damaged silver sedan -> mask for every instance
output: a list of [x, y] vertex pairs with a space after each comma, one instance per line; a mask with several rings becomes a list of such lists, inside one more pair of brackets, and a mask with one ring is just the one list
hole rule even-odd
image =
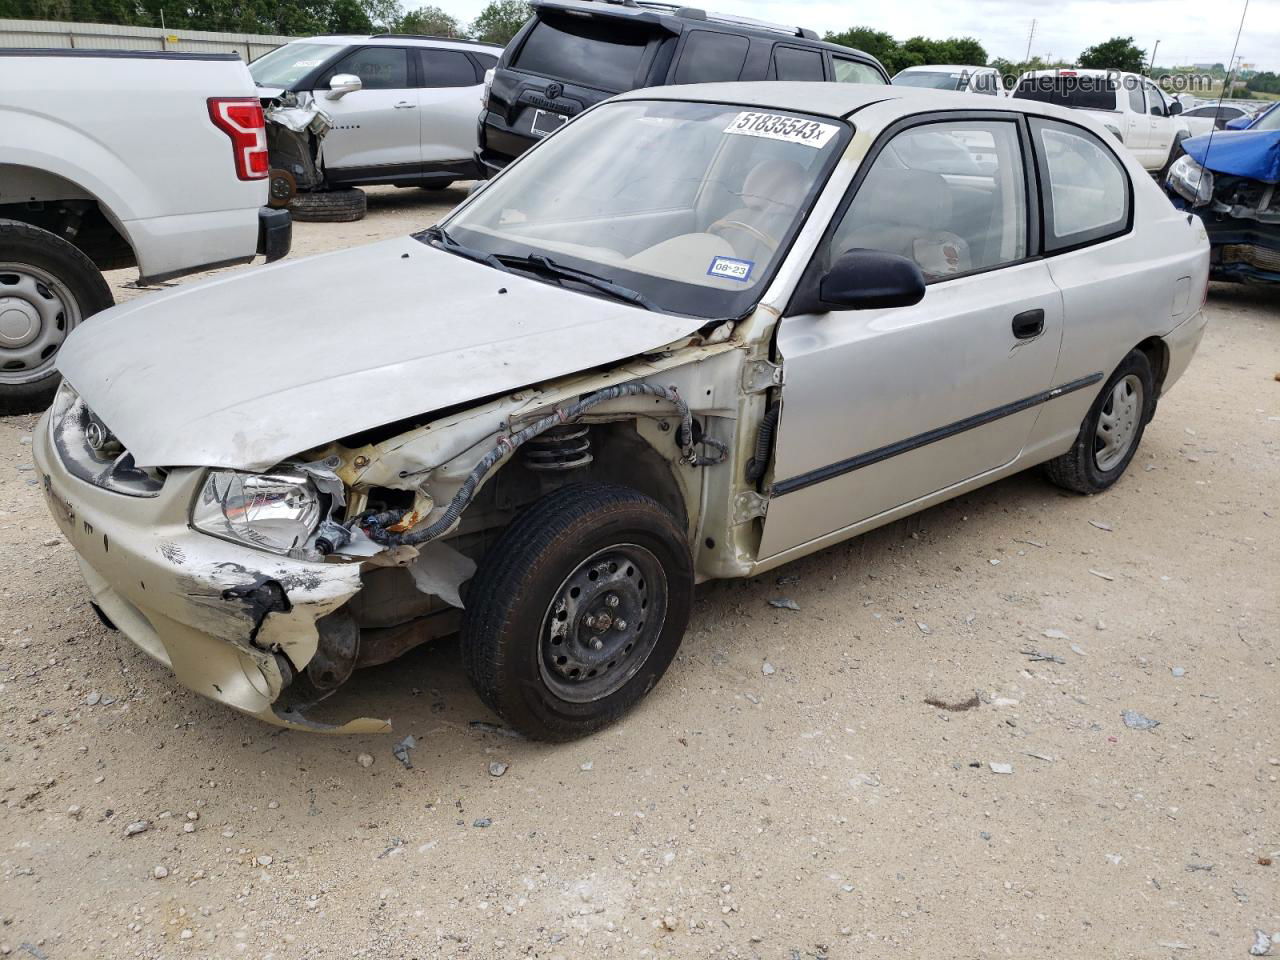
[[[318, 705], [363, 667], [387, 662], [431, 639], [460, 632], [465, 666], [481, 698], [513, 727], [533, 737], [562, 740], [595, 731], [642, 699], [670, 666], [688, 622], [697, 581], [753, 575], [1036, 464], [1068, 490], [1100, 492], [1122, 476], [1162, 395], [1185, 370], [1202, 334], [1208, 255], [1204, 227], [1173, 210], [1151, 179], [1091, 120], [1047, 105], [898, 88], [766, 83], [638, 90], [591, 109], [528, 152], [441, 222], [419, 234], [194, 285], [122, 305], [73, 333], [59, 359], [66, 384], [36, 435], [35, 454], [54, 518], [76, 549], [98, 612], [197, 692], [272, 723], [319, 729]], [[329, 730], [380, 731], [388, 722], [360, 718]]]

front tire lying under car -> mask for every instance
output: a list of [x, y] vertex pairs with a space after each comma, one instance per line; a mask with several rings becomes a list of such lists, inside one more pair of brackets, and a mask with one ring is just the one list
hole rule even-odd
[[694, 586], [692, 562], [685, 533], [676, 519], [653, 499], [626, 487], [590, 483], [563, 488], [537, 502], [507, 528], [481, 564], [467, 591], [467, 609], [462, 628], [462, 650], [467, 671], [480, 697], [513, 728], [534, 739], [560, 741], [585, 736], [616, 720], [654, 687], [673, 659], [688, 623]]

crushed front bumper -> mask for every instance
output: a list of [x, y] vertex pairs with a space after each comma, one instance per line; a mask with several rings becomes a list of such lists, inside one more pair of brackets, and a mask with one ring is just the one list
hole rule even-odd
[[158, 497], [132, 497], [100, 488], [69, 474], [54, 450], [46, 414], [33, 434], [34, 457], [52, 516], [77, 555], [95, 605], [107, 619], [144, 651], [169, 668], [183, 685], [202, 695], [274, 725], [336, 733], [374, 733], [390, 730], [389, 721], [361, 717], [336, 727], [315, 723], [280, 706], [289, 675], [304, 668], [315, 654], [320, 639], [315, 622], [345, 604], [361, 587], [359, 565], [304, 562], [253, 550], [194, 531], [188, 525], [189, 509], [204, 477], [201, 469], [181, 469], [170, 473]]
[[[1280, 283], [1280, 223], [1263, 223], [1257, 220], [1235, 218], [1211, 213], [1200, 215], [1211, 244], [1210, 276], [1212, 280], [1251, 283]], [[1192, 212], [1185, 200], [1171, 193], [1171, 199], [1178, 208]]]

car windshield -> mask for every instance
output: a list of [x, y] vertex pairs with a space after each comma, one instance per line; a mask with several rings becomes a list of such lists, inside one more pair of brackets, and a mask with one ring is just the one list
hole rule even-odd
[[639, 296], [648, 306], [668, 312], [712, 318], [742, 316], [760, 297], [851, 132], [845, 122], [783, 111], [718, 104], [625, 100], [607, 104], [583, 114], [534, 148], [444, 223], [445, 235], [426, 230], [420, 239], [505, 269], [523, 270], [570, 285], [562, 275], [552, 277], [543, 257]]
[[1028, 99], [1069, 108], [1115, 111], [1117, 107], [1117, 84], [1113, 78], [1089, 75], [1050, 75], [1026, 76], [1020, 81], [1013, 95], [1015, 98]]
[[251, 63], [248, 68], [256, 84], [263, 87], [288, 87], [300, 80], [342, 48], [336, 45], [301, 42], [294, 42], [275, 49]]
[[1280, 106], [1269, 108], [1267, 113], [1255, 120], [1249, 129], [1256, 131], [1273, 131], [1280, 130]]
[[957, 91], [962, 89], [968, 77], [963, 73], [923, 71], [911, 71], [901, 73], [895, 76], [892, 81], [894, 85]]

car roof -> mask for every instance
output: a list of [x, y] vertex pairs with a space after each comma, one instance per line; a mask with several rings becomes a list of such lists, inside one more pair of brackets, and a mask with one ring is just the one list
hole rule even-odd
[[922, 113], [934, 110], [971, 110], [1031, 113], [1079, 122], [1075, 111], [1032, 100], [994, 99], [988, 95], [955, 92], [905, 86], [825, 82], [777, 81], [689, 84], [640, 89], [619, 95], [614, 100], [682, 100], [696, 102], [725, 103], [750, 107], [785, 110], [841, 118], [873, 104], [892, 102], [899, 104], [904, 114]]
[[994, 68], [982, 66], [947, 64], [935, 64], [931, 65], [917, 65], [904, 68], [899, 74], [915, 72], [935, 72], [939, 71], [948, 72], [998, 72]]
[[647, 0], [530, 0], [535, 10], [567, 11], [571, 13], [602, 16], [627, 17], [648, 22], [669, 25], [673, 30], [689, 27], [701, 27], [774, 39], [841, 54], [854, 54], [870, 62], [880, 63], [874, 56], [864, 51], [823, 40], [811, 29], [759, 20], [743, 16], [717, 13], [695, 7]]
[[1108, 76], [1125, 77], [1139, 77], [1144, 80], [1149, 79], [1138, 74], [1129, 72], [1092, 68], [1079, 68], [1064, 67], [1052, 69], [1029, 71], [1022, 74], [1022, 78], [1028, 77], [1063, 76], [1104, 77]]
[[366, 43], [374, 41], [388, 41], [409, 46], [433, 47], [491, 52], [495, 54], [501, 54], [502, 46], [466, 39], [415, 35], [382, 33], [373, 35], [321, 35], [297, 39], [290, 42], [302, 42], [338, 46], [343, 46]]

